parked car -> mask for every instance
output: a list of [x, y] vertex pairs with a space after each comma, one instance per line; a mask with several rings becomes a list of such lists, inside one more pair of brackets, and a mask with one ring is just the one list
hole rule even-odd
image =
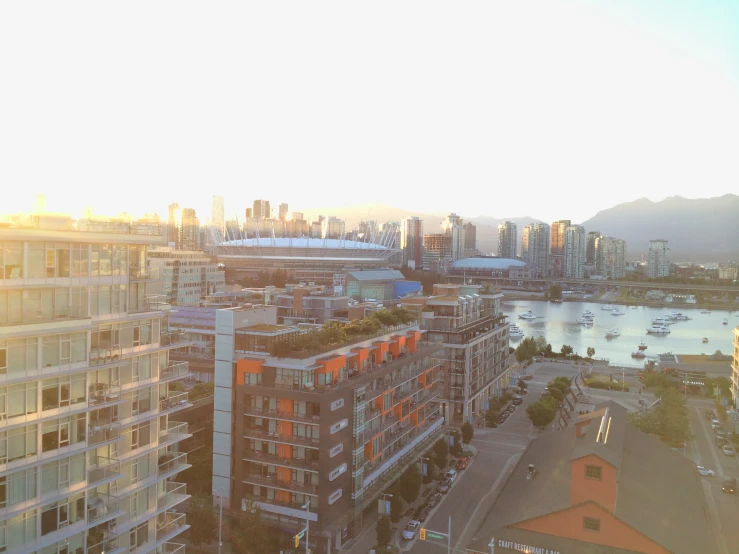
[[423, 521], [420, 518], [426, 508], [426, 504], [420, 504], [415, 510], [413, 514], [413, 518], [416, 520]]
[[436, 492], [429, 497], [428, 504], [428, 508], [432, 508], [436, 506], [440, 500], [442, 496], [440, 492]]
[[446, 479], [446, 472], [447, 471], [443, 470], [436, 476], [435, 480], [438, 481], [442, 481]]
[[727, 456], [735, 456], [735, 451], [733, 447], [727, 444], [723, 446], [723, 453]]
[[712, 423], [712, 427], [714, 430], [719, 429], [720, 429], [720, 421], [716, 419], [713, 419], [711, 423]]
[[521, 377], [524, 381], [528, 381], [533, 380], [533, 375], [523, 375], [525, 376]]
[[453, 469], [449, 469], [446, 474], [446, 478], [450, 480], [453, 483], [457, 476], [457, 471]]
[[449, 490], [452, 484], [450, 480], [446, 479], [439, 484], [437, 488], [437, 491], [443, 494], [446, 494]]
[[701, 476], [707, 477], [711, 477], [715, 475], [715, 472], [702, 466], [698, 465], [697, 470]]
[[512, 403], [514, 405], [521, 405], [523, 402], [523, 397], [519, 394], [518, 394], [514, 396]]
[[713, 411], [711, 410], [707, 410], [705, 415], [707, 420], [712, 421], [715, 419], [715, 415]]
[[422, 510], [416, 518], [418, 521], [423, 522], [426, 520], [431, 509], [429, 505], [425, 504], [421, 506]]
[[463, 456], [458, 459], [456, 466], [456, 470], [459, 471], [466, 469], [469, 461], [467, 457]]
[[721, 448], [728, 443], [728, 441], [725, 437], [721, 436], [717, 436], [715, 440], [716, 443], [719, 448]]
[[736, 478], [731, 477], [727, 478], [723, 481], [722, 488], [722, 492], [732, 493], [736, 493], [736, 488], [737, 482]]
[[402, 539], [408, 541], [413, 540], [416, 536], [420, 527], [420, 522], [416, 520], [411, 520], [406, 526], [402, 533]]

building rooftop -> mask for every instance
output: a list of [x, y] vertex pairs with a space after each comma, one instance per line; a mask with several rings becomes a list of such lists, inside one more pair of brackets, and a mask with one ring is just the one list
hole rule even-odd
[[237, 328], [239, 331], [254, 332], [267, 332], [290, 331], [297, 331], [297, 327], [293, 326], [281, 325], [276, 325], [260, 323], [261, 324], [256, 324]]
[[[571, 467], [570, 460], [592, 452], [618, 468], [615, 516], [640, 533], [675, 553], [705, 552], [710, 541], [701, 483], [692, 461], [638, 430], [626, 421], [626, 409], [612, 401], [598, 407], [588, 425], [586, 439], [577, 439], [574, 425], [560, 432], [545, 434], [532, 442], [505, 485], [493, 508], [476, 534], [480, 539], [468, 546], [471, 551], [489, 552], [490, 537], [509, 537], [524, 545], [534, 534], [542, 537], [539, 545], [551, 544], [561, 552], [600, 552], [595, 545], [510, 527], [514, 524], [570, 508]], [[595, 440], [607, 407], [611, 425], [605, 445]], [[537, 476], [530, 480], [526, 479], [529, 463], [537, 467]], [[623, 552], [612, 548], [603, 552]]]
[[526, 267], [525, 262], [513, 259], [505, 258], [497, 258], [481, 257], [479, 258], [467, 258], [454, 261], [452, 264], [452, 270], [500, 270], [512, 268]]
[[351, 271], [347, 272], [349, 276], [359, 281], [381, 281], [386, 280], [390, 281], [397, 280], [405, 280], [404, 275], [398, 270], [387, 269], [385, 270]]
[[384, 246], [379, 244], [349, 240], [309, 238], [305, 237], [295, 238], [283, 238], [261, 237], [226, 241], [221, 244], [227, 246], [258, 247], [301, 248], [309, 248], [324, 249], [328, 248], [337, 249], [385, 250], [389, 250]]

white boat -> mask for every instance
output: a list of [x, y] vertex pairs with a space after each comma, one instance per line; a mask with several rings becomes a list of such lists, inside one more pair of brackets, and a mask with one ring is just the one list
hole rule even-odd
[[702, 340], [703, 343], [708, 343], [709, 341], [710, 340], [706, 337], [705, 336]]
[[676, 321], [686, 321], [692, 319], [689, 317], [679, 312], [671, 312], [668, 316], [671, 320]]
[[584, 325], [593, 325], [593, 320], [590, 318], [582, 317], [578, 319], [577, 322]]
[[631, 306], [631, 309], [637, 309], [637, 306]]
[[524, 337], [524, 334], [522, 330], [516, 325], [511, 325], [509, 329], [509, 337], [512, 338], [520, 338]]
[[614, 309], [614, 307], [613, 306], [609, 304], [610, 305], [606, 305], [601, 308], [603, 310], [610, 311]]
[[725, 318], [722, 320], [722, 324], [724, 325], [728, 325], [728, 320], [729, 319]]
[[616, 316], [625, 315], [625, 312], [618, 309], [616, 309], [611, 312], [611, 315]]
[[582, 313], [583, 317], [594, 317], [594, 313], [589, 310], [586, 310], [583, 314]]
[[618, 329], [611, 329], [606, 332], [606, 337], [609, 338], [614, 338], [620, 336], [620, 333]]
[[531, 311], [527, 311], [526, 313], [522, 314], [519, 315], [519, 318], [522, 319], [535, 319], [538, 317]]
[[672, 325], [673, 322], [668, 318], [664, 317], [657, 317], [652, 320], [652, 323], [656, 325], [667, 326]]
[[648, 334], [655, 334], [660, 335], [669, 334], [670, 332], [669, 328], [663, 325], [655, 324], [648, 328], [647, 331]]
[[701, 310], [700, 314], [710, 314], [711, 312], [711, 310]]

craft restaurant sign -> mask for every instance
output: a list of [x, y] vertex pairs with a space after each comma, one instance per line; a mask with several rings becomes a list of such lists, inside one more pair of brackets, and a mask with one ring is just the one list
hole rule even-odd
[[[501, 539], [497, 539], [497, 547], [504, 548], [511, 550], [523, 552], [529, 554], [562, 554], [558, 551], [519, 543]], [[491, 545], [496, 545], [496, 540], [492, 539]]]

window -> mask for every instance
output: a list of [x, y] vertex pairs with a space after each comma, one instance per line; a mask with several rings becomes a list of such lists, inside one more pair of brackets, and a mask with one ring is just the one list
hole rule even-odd
[[600, 532], [600, 519], [588, 517], [583, 517], [583, 529], [589, 531], [596, 532]]
[[37, 454], [37, 436], [38, 428], [36, 424], [24, 427], [18, 428], [8, 431], [7, 450], [7, 454], [8, 462], [12, 462], [18, 460]]
[[36, 539], [36, 510], [30, 510], [7, 520], [6, 537], [7, 541], [6, 546], [10, 553], [15, 549], [19, 549], [24, 545], [33, 541]]
[[137, 549], [145, 545], [148, 539], [148, 522], [147, 522], [135, 527], [130, 530], [130, 542], [131, 550]]
[[80, 373], [78, 374], [65, 376], [60, 378], [49, 379], [42, 381], [42, 410], [50, 410], [86, 402], [86, 374]]
[[5, 477], [0, 478], [0, 508], [4, 508], [36, 498], [36, 468], [18, 471]]
[[41, 517], [41, 534], [44, 536], [61, 528], [75, 523], [83, 519], [85, 515], [84, 510], [84, 506], [85, 502], [84, 493], [80, 493], [69, 497], [61, 501], [50, 504], [43, 507]]
[[23, 242], [5, 242], [0, 244], [0, 279], [19, 279], [23, 277]]
[[244, 385], [261, 385], [262, 381], [262, 373], [244, 373]]
[[86, 458], [84, 452], [62, 460], [44, 464], [42, 470], [42, 495], [54, 494], [86, 480], [85, 470]]
[[[38, 370], [38, 338], [29, 338], [27, 339], [16, 339], [4, 341], [0, 339], [0, 374], [11, 373], [21, 373], [30, 370]], [[2, 308], [0, 302], [0, 311]]]
[[131, 425], [131, 451], [148, 445], [151, 443], [151, 422], [144, 423]]
[[601, 480], [602, 474], [602, 466], [586, 465], [585, 470], [585, 477], [588, 479]]
[[37, 412], [37, 382], [33, 382], [23, 383], [15, 385], [7, 386], [8, 418], [12, 418], [32, 414]]

